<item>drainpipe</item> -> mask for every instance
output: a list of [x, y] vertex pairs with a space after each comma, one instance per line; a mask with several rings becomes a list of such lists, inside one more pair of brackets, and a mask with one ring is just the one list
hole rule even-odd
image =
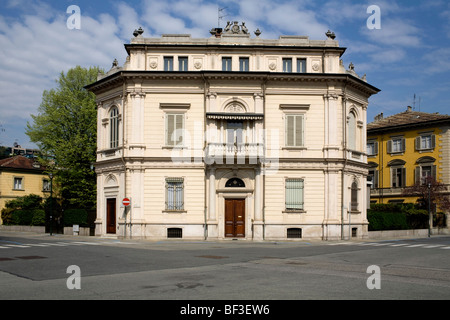
[[347, 163], [347, 138], [346, 133], [347, 135], [346, 120], [346, 88], [347, 84], [345, 84], [342, 99], [343, 99], [342, 103], [342, 107], [343, 141], [343, 148], [344, 162], [341, 174], [341, 240], [345, 239], [344, 238], [344, 209], [345, 211], [344, 204], [344, 193], [345, 189], [344, 188], [345, 170]]
[[[124, 197], [128, 196], [127, 195], [126, 193], [127, 179], [126, 168], [126, 164], [124, 156], [125, 150], [125, 132], [126, 134], [125, 127], [125, 106], [127, 98], [126, 91], [126, 82], [125, 80], [123, 84], [122, 103], [122, 150], [121, 159], [123, 164], [124, 172]], [[125, 206], [124, 213], [125, 222], [124, 225], [124, 239], [126, 239], [126, 208]], [[131, 219], [130, 222], [131, 224]]]
[[[262, 220], [263, 226], [262, 230], [263, 234], [262, 238], [265, 240], [265, 196], [266, 185], [265, 180], [266, 182], [266, 177], [265, 170], [260, 170], [260, 174], [263, 173], [262, 180], [263, 185], [262, 192]], [[264, 132], [265, 132], [266, 126], [266, 85], [268, 80], [268, 76], [267, 74], [262, 84], [263, 98], [263, 115], [264, 113], [263, 128]], [[264, 144], [263, 150], [264, 156], [264, 158], [266, 154], [265, 149], [266, 151], [266, 141]], [[265, 137], [265, 134], [262, 136]]]
[[[204, 82], [204, 131], [203, 152], [203, 160], [205, 160], [207, 149], [208, 147], [207, 142], [207, 124], [206, 126], [207, 119], [206, 114], [207, 110], [206, 110], [207, 88], [207, 81], [205, 77], [204, 73], [202, 73], [202, 77]], [[206, 191], [208, 190], [207, 179], [207, 166], [205, 161], [203, 161], [205, 170], [204, 181], [205, 192], [204, 203], [204, 240], [207, 240], [208, 236], [207, 235], [208, 231], [207, 218], [207, 213], [208, 209], [207, 204]], [[210, 197], [214, 195], [209, 194]]]

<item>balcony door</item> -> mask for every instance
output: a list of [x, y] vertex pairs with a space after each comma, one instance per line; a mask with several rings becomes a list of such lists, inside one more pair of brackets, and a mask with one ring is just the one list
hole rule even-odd
[[241, 121], [228, 121], [227, 124], [227, 144], [231, 145], [235, 145], [242, 144], [243, 142], [243, 122]]

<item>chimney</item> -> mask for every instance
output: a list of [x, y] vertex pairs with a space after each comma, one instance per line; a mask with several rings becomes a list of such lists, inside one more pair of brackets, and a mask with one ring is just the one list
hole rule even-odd
[[407, 112], [411, 112], [412, 111], [412, 107], [410, 106], [407, 107]]

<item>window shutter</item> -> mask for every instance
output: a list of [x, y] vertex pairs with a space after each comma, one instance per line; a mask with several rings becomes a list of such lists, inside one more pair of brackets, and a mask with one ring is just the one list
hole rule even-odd
[[436, 146], [436, 137], [433, 133], [433, 135], [431, 135], [431, 147], [433, 150]]
[[401, 168], [401, 177], [402, 181], [401, 182], [401, 186], [399, 187], [406, 187], [406, 168]]
[[415, 184], [421, 184], [421, 167], [419, 166], [415, 168]]
[[373, 183], [373, 188], [378, 188], [379, 172], [378, 170], [374, 170]]
[[435, 165], [432, 166], [432, 170], [431, 174], [433, 179], [437, 181], [437, 166]]
[[415, 140], [415, 148], [417, 151], [421, 150], [421, 137], [419, 136], [420, 137], [416, 137]]
[[402, 146], [402, 150], [400, 151], [405, 152], [406, 150], [406, 141], [403, 137], [401, 141]]
[[396, 169], [391, 168], [391, 187], [397, 187], [396, 178]]
[[378, 141], [375, 141], [374, 144], [374, 155], [378, 155]]
[[387, 143], [387, 153], [392, 153], [392, 140], [388, 140]]
[[287, 115], [286, 118], [286, 145], [289, 146], [294, 146], [294, 142], [295, 138], [294, 136], [295, 122], [295, 116], [289, 115]]
[[166, 117], [166, 145], [168, 146], [172, 146], [174, 145], [174, 141], [173, 136], [175, 128], [175, 121], [174, 119], [175, 115], [171, 114], [167, 114]]
[[303, 144], [303, 116], [299, 115], [298, 115], [296, 116], [295, 117], [295, 146], [302, 146]]
[[176, 130], [176, 134], [174, 144], [177, 145], [183, 145], [184, 141], [183, 142], [184, 128], [184, 115], [182, 114], [177, 114], [176, 116], [175, 114], [176, 120], [176, 124], [175, 122]]

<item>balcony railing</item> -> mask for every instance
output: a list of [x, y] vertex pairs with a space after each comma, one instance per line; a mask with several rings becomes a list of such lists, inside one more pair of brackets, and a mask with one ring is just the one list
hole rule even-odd
[[264, 145], [256, 143], [236, 143], [232, 144], [228, 143], [209, 143], [206, 152], [206, 156], [210, 159], [221, 159], [225, 158], [230, 159], [248, 159], [250, 160], [255, 159], [257, 161], [263, 159], [264, 155]]

